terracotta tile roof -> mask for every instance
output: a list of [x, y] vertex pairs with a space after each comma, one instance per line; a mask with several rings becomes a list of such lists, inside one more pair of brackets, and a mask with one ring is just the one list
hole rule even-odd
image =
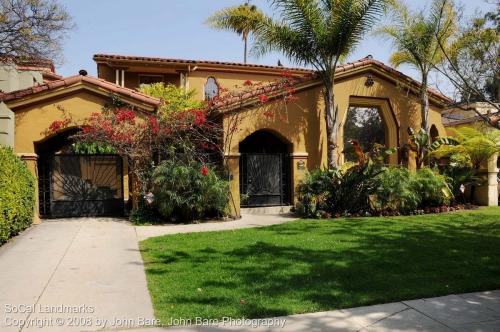
[[68, 87], [80, 83], [88, 83], [113, 93], [131, 98], [143, 103], [156, 107], [161, 104], [160, 100], [141, 93], [134, 90], [119, 86], [113, 83], [95, 77], [89, 76], [76, 75], [38, 85], [28, 88], [7, 93], [0, 93], [0, 101], [6, 102], [27, 97], [48, 91], [54, 90], [59, 88]]
[[16, 57], [4, 56], [0, 58], [0, 62], [12, 63], [15, 64], [17, 69], [23, 71], [41, 71], [55, 73], [55, 67], [53, 61], [44, 59], [26, 58]]
[[[447, 121], [443, 116], [443, 125], [446, 127], [451, 127], [459, 125], [468, 124], [482, 121], [486, 120], [479, 116], [472, 116], [474, 117], [470, 117], [463, 119], [453, 119], [447, 118]], [[500, 113], [495, 113], [497, 114], [485, 115], [490, 119], [492, 124], [497, 125], [497, 127], [500, 122]]]
[[92, 59], [97, 62], [118, 61], [128, 61], [149, 63], [168, 64], [172, 64], [201, 65], [205, 65], [228, 66], [255, 69], [266, 69], [287, 71], [295, 71], [305, 73], [313, 72], [313, 70], [302, 68], [297, 68], [265, 65], [253, 64], [246, 64], [235, 62], [214, 61], [208, 60], [201, 60], [181, 59], [169, 58], [153, 57], [135, 56], [115, 55], [109, 54], [95, 54]]
[[[303, 75], [311, 74], [315, 72], [314, 70], [302, 68], [296, 68], [273, 66], [266, 65], [248, 64], [233, 62], [198, 60], [181, 59], [154, 57], [134, 56], [103, 54], [95, 54], [93, 58], [95, 62], [122, 61], [126, 61], [165, 64], [179, 64], [202, 65], [211, 65], [237, 67], [259, 70], [260, 69], [276, 70], [289, 71]], [[350, 63], [337, 66], [336, 73], [341, 73], [350, 71], [358, 68], [372, 65], [377, 67], [402, 80], [416, 88], [420, 88], [420, 82], [389, 66], [380, 61], [374, 59], [370, 56]], [[436, 90], [429, 88], [428, 90], [430, 94], [446, 103], [450, 103], [454, 101]]]
[[[347, 72], [354, 69], [371, 65], [373, 65], [382, 69], [392, 75], [396, 77], [405, 81], [416, 88], [420, 88], [421, 84], [420, 82], [401, 72], [387, 65], [380, 61], [374, 59], [370, 56], [369, 56], [362, 59], [355, 61], [352, 63], [348, 63], [337, 67], [336, 73]], [[433, 96], [447, 103], [451, 103], [454, 101], [452, 99], [444, 95], [438, 91], [432, 88], [428, 88], [428, 92]]]
[[46, 71], [42, 72], [42, 76], [44, 80], [44, 84], [45, 83], [52, 81], [59, 80], [63, 79], [63, 76], [56, 74], [52, 72], [44, 72]]
[[[421, 84], [412, 78], [381, 62], [368, 57], [354, 62], [337, 66], [336, 70], [336, 74], [348, 73], [354, 69], [371, 66], [375, 66], [402, 80], [411, 85], [415, 88], [419, 88]], [[265, 85], [251, 92], [245, 92], [227, 100], [223, 103], [215, 104], [216, 108], [221, 107], [230, 106], [236, 103], [241, 103], [264, 94], [272, 93], [280, 90], [279, 85], [273, 82], [267, 85]], [[292, 84], [295, 85], [302, 85], [316, 80], [320, 84], [317, 74], [310, 70], [309, 73], [299, 77], [294, 77]], [[428, 91], [434, 97], [446, 103], [452, 103], [453, 100], [433, 89], [429, 88]]]

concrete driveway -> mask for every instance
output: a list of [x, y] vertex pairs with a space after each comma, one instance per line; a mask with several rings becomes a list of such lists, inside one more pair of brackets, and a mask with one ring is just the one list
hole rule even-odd
[[126, 223], [111, 219], [88, 218], [44, 223], [33, 227], [10, 243], [0, 248], [0, 331], [38, 331], [42, 326], [51, 331], [91, 330], [139, 327], [152, 324], [153, 312], [151, 301], [147, 290], [144, 269], [138, 246], [135, 228]]

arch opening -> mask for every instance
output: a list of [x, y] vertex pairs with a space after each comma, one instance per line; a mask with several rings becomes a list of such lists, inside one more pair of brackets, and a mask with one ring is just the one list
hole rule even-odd
[[380, 113], [380, 110], [376, 107], [357, 107], [353, 106], [348, 109], [344, 126], [344, 133], [343, 138], [344, 148], [343, 152], [345, 161], [353, 162], [358, 161], [353, 146], [349, 141], [353, 140], [357, 141], [360, 145], [363, 152], [372, 150], [376, 144], [384, 145], [387, 146], [386, 129], [383, 118]]
[[39, 157], [37, 162], [38, 172], [39, 210], [41, 217], [50, 218], [96, 216], [119, 216], [123, 214], [124, 204], [123, 162], [121, 157], [117, 155], [96, 154], [80, 155], [73, 152], [71, 136], [78, 132], [80, 128], [71, 128], [34, 144], [35, 150]]
[[288, 205], [290, 203], [291, 181], [291, 163], [290, 159], [291, 145], [270, 131], [260, 130], [250, 135], [239, 144], [240, 160], [240, 183], [241, 207], [251, 207], [274, 206]]

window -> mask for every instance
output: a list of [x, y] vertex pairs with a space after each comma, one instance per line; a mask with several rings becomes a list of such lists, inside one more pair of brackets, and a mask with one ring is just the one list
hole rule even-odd
[[377, 108], [365, 107], [350, 107], [348, 111], [344, 127], [344, 151], [343, 151], [346, 161], [357, 161], [357, 157], [353, 146], [350, 141], [354, 140], [358, 142], [363, 152], [371, 151], [376, 146], [374, 144], [385, 145], [385, 131], [383, 121]]
[[139, 75], [139, 85], [148, 84], [152, 84], [162, 82], [164, 81], [164, 79], [163, 75]]
[[217, 82], [215, 78], [213, 77], [208, 77], [208, 78], [205, 84], [204, 90], [205, 96], [205, 100], [211, 100], [219, 94], [219, 87]]

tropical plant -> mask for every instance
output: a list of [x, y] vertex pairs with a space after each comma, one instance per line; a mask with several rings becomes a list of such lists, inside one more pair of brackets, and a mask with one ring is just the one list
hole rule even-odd
[[383, 13], [389, 0], [333, 0], [311, 1], [283, 0], [270, 0], [274, 10], [279, 16], [276, 20], [267, 16], [260, 22], [255, 34], [255, 44], [253, 50], [255, 54], [260, 55], [273, 51], [281, 52], [292, 61], [300, 65], [311, 66], [316, 69], [324, 87], [325, 113], [327, 127], [328, 167], [333, 168], [337, 163], [337, 139], [339, 123], [338, 114], [338, 108], [335, 104], [334, 89], [336, 67], [349, 53], [353, 51], [364, 35], [370, 29]]
[[[456, 129], [451, 129], [453, 134], [453, 138], [457, 143], [453, 145], [442, 145], [430, 154], [437, 159], [450, 158], [450, 164], [447, 169], [450, 177], [456, 175], [456, 178], [452, 178], [452, 187], [455, 192], [462, 185], [471, 189], [470, 195], [472, 200], [474, 199], [475, 186], [482, 183], [480, 179], [480, 171], [482, 167], [486, 167], [487, 163], [495, 154], [500, 153], [500, 131], [496, 129], [492, 129], [483, 127], [476, 128], [470, 127], [463, 127]], [[470, 173], [467, 169], [471, 170]]]
[[228, 203], [228, 182], [219, 178], [209, 167], [200, 163], [195, 163], [187, 164], [170, 160], [166, 160], [159, 164], [154, 171], [152, 177], [155, 199], [155, 203], [161, 215], [171, 221], [189, 221], [209, 217], [221, 217], [225, 215]]
[[438, 159], [443, 158], [460, 158], [464, 163], [477, 170], [484, 166], [493, 155], [500, 152], [500, 131], [495, 129], [489, 130], [473, 128], [474, 127], [463, 127], [456, 129], [450, 129], [453, 135], [453, 139], [458, 143], [454, 145], [443, 145], [430, 154]]
[[328, 212], [329, 208], [326, 201], [329, 194], [329, 186], [332, 180], [334, 171], [329, 169], [325, 170], [318, 169], [312, 171], [306, 175], [304, 181], [300, 183], [297, 189], [298, 193], [298, 201], [295, 207], [298, 214], [305, 216], [317, 218], [321, 217], [322, 211]]
[[440, 147], [444, 145], [450, 146], [458, 144], [457, 140], [452, 137], [440, 137], [435, 140], [431, 145], [430, 142], [430, 137], [428, 133], [422, 128], [416, 133], [412, 128], [408, 128], [409, 140], [408, 148], [416, 153], [416, 163], [417, 169], [421, 169], [425, 161], [429, 159], [430, 155], [429, 153], [435, 151]]
[[379, 182], [376, 193], [371, 200], [373, 209], [379, 213], [386, 211], [393, 212], [399, 212], [403, 214], [408, 214], [414, 212], [418, 207], [421, 201], [419, 193], [414, 190], [412, 178], [412, 173], [405, 167], [389, 167], [377, 177]]
[[448, 185], [444, 176], [440, 175], [438, 171], [426, 167], [416, 171], [411, 178], [413, 191], [419, 195], [419, 205], [421, 208], [438, 207], [445, 205], [449, 205], [453, 197], [452, 193]]
[[428, 81], [430, 72], [446, 59], [440, 46], [448, 49], [451, 38], [456, 31], [456, 12], [453, 2], [449, 0], [433, 0], [431, 6], [418, 12], [411, 12], [405, 4], [399, 1], [393, 2], [391, 24], [379, 28], [377, 33], [391, 39], [396, 49], [390, 59], [391, 64], [397, 67], [404, 64], [410, 65], [420, 72], [421, 78], [420, 92], [421, 114], [421, 126], [429, 136], [430, 131], [429, 122], [429, 106]]
[[368, 153], [360, 153], [356, 154], [358, 158], [357, 163], [347, 163], [338, 168], [314, 171], [307, 176], [304, 182], [301, 183], [298, 188], [298, 203], [296, 206], [297, 212], [305, 216], [318, 218], [326, 214], [333, 215], [359, 214], [371, 211], [371, 196], [376, 192], [378, 185], [378, 175], [382, 173], [385, 169], [384, 162], [386, 156], [393, 153], [393, 149], [384, 149], [380, 147], [376, 147]]
[[249, 35], [255, 31], [264, 17], [264, 13], [254, 5], [250, 5], [248, 2], [238, 6], [225, 8], [215, 13], [207, 19], [207, 24], [215, 29], [224, 30], [235, 32], [242, 37], [244, 44], [244, 63], [247, 63], [247, 48]]

